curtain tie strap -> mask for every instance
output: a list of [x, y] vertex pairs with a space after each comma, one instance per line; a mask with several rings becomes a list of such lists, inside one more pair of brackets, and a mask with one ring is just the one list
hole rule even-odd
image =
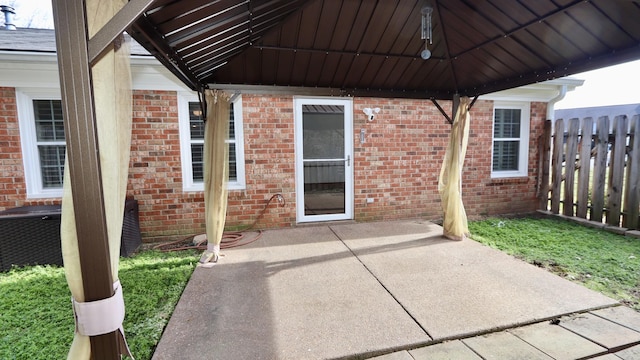
[[215, 263], [219, 260], [220, 256], [220, 246], [219, 244], [215, 245], [211, 243], [207, 243], [207, 249], [202, 255], [199, 261], [201, 264], [205, 264], [211, 262]]
[[94, 336], [106, 334], [116, 331], [118, 332], [118, 340], [120, 344], [120, 348], [123, 355], [128, 355], [133, 359], [126, 341], [122, 324], [125, 316], [125, 308], [122, 290], [119, 280], [113, 284], [114, 290], [114, 294], [109, 298], [88, 302], [77, 302], [73, 297], [71, 298], [74, 314], [76, 332], [85, 336]]

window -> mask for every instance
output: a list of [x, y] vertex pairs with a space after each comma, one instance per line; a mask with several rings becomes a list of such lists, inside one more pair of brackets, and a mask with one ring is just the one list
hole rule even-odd
[[25, 176], [27, 188], [27, 197], [34, 198], [61, 197], [64, 172], [65, 154], [65, 142], [64, 125], [62, 113], [62, 106], [58, 90], [26, 90], [16, 89], [17, 101]]
[[[183, 191], [203, 191], [204, 169], [203, 153], [204, 147], [204, 124], [202, 120], [202, 114], [197, 97], [185, 96], [180, 96], [180, 129], [182, 156], [183, 184]], [[242, 126], [242, 100], [240, 95], [230, 106], [229, 123], [229, 134], [226, 142], [229, 147], [229, 174], [228, 189], [245, 189]]]
[[517, 177], [527, 176], [530, 108], [529, 103], [520, 103], [496, 102], [494, 106], [493, 133], [492, 162], [492, 178]]

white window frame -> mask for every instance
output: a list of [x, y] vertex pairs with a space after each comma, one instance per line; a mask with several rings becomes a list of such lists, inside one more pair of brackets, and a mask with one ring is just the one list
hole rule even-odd
[[61, 100], [60, 89], [24, 88], [16, 88], [16, 102], [23, 160], [24, 175], [26, 186], [27, 198], [60, 198], [63, 194], [63, 187], [57, 188], [44, 188], [42, 182], [42, 178], [36, 133], [35, 121], [35, 117], [33, 105], [33, 100]]
[[[179, 132], [180, 133], [181, 153], [181, 160], [183, 180], [183, 191], [188, 192], [197, 192], [204, 191], [204, 186], [203, 182], [197, 182], [193, 180], [192, 164], [191, 144], [198, 141], [191, 141], [189, 125], [189, 102], [199, 102], [198, 96], [192, 93], [178, 93], [178, 100]], [[235, 101], [230, 105], [234, 107], [234, 120], [236, 159], [236, 181], [231, 181], [227, 183], [228, 190], [242, 190], [246, 188], [245, 175], [244, 148], [243, 123], [242, 106], [242, 95], [233, 100]], [[226, 140], [226, 143], [231, 143], [231, 140]]]
[[[528, 176], [529, 139], [530, 131], [530, 102], [521, 102], [495, 101], [494, 106], [492, 121], [491, 166], [491, 178], [503, 178], [524, 177]], [[517, 109], [521, 110], [520, 138], [503, 138], [498, 141], [508, 141], [519, 140], [518, 170], [498, 171], [493, 170], [493, 155], [494, 144], [496, 140], [494, 131], [495, 123], [495, 109]]]

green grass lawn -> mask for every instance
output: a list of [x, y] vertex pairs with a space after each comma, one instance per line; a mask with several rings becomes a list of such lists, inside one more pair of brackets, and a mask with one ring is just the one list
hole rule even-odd
[[470, 222], [469, 227], [473, 239], [553, 272], [561, 276], [618, 300], [639, 311], [640, 307], [640, 239], [622, 236], [602, 230], [588, 228], [563, 220], [546, 218], [494, 219]]
[[[34, 267], [17, 268], [5, 273], [0, 273], [0, 359], [65, 359], [73, 337], [74, 327], [69, 291], [62, 268], [47, 266], [32, 266]], [[146, 251], [130, 258], [122, 259], [119, 274], [124, 293], [126, 313], [124, 327], [129, 345], [133, 355], [139, 360], [150, 359], [165, 326], [198, 260], [198, 254], [192, 251], [186, 252], [163, 253], [155, 251]]]

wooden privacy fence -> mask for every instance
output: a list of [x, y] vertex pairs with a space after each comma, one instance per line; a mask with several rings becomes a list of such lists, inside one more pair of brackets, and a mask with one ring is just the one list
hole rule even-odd
[[539, 166], [540, 181], [539, 186], [540, 208], [556, 214], [582, 218], [611, 225], [634, 229], [640, 229], [639, 209], [640, 195], [640, 116], [636, 115], [631, 119], [624, 115], [614, 117], [612, 124], [606, 115], [595, 120], [590, 117], [582, 119], [572, 118], [568, 122], [561, 119], [556, 120], [552, 130], [552, 123], [548, 120], [545, 124], [544, 132], [539, 142], [540, 159]]

